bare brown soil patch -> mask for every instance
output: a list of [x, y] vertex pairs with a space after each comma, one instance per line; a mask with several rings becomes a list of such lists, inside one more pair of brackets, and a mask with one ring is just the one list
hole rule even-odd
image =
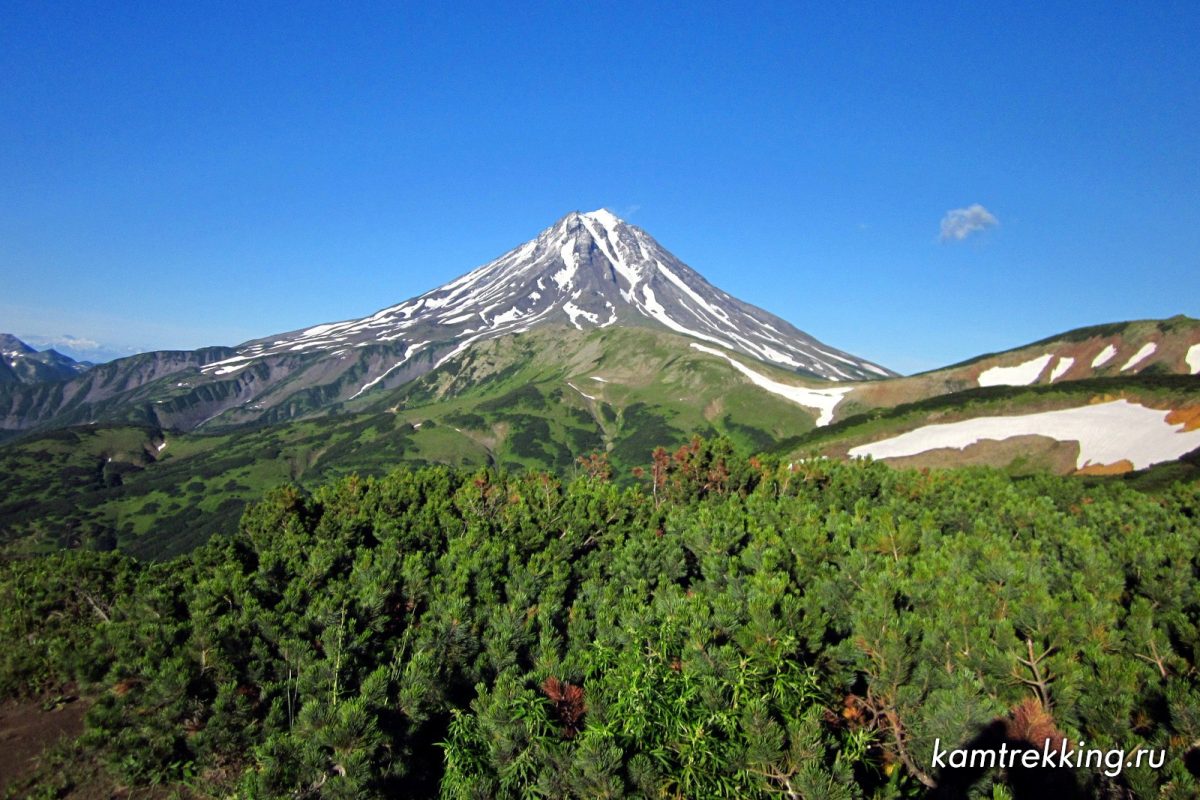
[[1200, 428], [1200, 405], [1173, 410], [1166, 418], [1166, 422], [1171, 425], [1178, 425], [1182, 424], [1184, 432], [1194, 431]]
[[1109, 464], [1090, 464], [1076, 471], [1077, 475], [1114, 475], [1123, 474], [1134, 470], [1133, 464], [1127, 459], [1123, 459]]
[[50, 747], [62, 739], [74, 739], [83, 732], [83, 720], [89, 703], [78, 698], [68, 698], [56, 703], [39, 699], [6, 702], [0, 705], [0, 762], [0, 796], [14, 782], [33, 773], [38, 767], [40, 758]]
[[985, 440], [974, 443], [963, 449], [949, 448], [939, 448], [904, 457], [884, 459], [885, 463], [898, 468], [952, 468], [968, 466], [990, 466], [1016, 469], [1020, 471], [1048, 471], [1058, 474], [1067, 474], [1074, 471], [1079, 451], [1078, 443], [1059, 441], [1047, 437], [1032, 435], [1009, 437], [1003, 440]]
[[[196, 800], [210, 796], [184, 784], [172, 784], [153, 786], [128, 786], [104, 769], [96, 752], [80, 743], [79, 738], [84, 731], [84, 718], [92, 700], [72, 696], [5, 701], [0, 704], [0, 798], [55, 797], [70, 800]], [[199, 777], [200, 782], [218, 792], [232, 781], [232, 774], [224, 770], [212, 770]]]
[[[932, 396], [965, 389], [973, 388], [973, 383], [964, 380], [956, 381], [944, 375], [930, 375], [901, 378], [883, 381], [859, 384], [841, 405], [848, 407], [851, 401], [863, 410], [880, 407], [888, 407], [918, 401]], [[839, 409], [842, 417], [850, 414], [844, 410]]]

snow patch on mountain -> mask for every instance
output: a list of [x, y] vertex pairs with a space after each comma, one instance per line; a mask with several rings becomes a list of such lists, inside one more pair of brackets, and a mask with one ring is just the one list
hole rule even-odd
[[1117, 354], [1117, 349], [1113, 344], [1108, 344], [1104, 349], [1099, 352], [1093, 360], [1091, 364], [1092, 368], [1098, 368], [1109, 362]]
[[253, 359], [254, 355], [239, 355], [211, 363], [201, 368], [201, 373], [210, 373], [216, 375], [223, 375], [238, 371], [249, 365], [249, 361]]
[[563, 304], [563, 309], [569, 318], [572, 324], [578, 329], [583, 330], [583, 326], [577, 321], [577, 317], [581, 317], [594, 324], [598, 323], [599, 319], [598, 315], [584, 310], [576, 306], [569, 301]]
[[569, 386], [585, 398], [591, 400], [596, 400], [596, 397], [585, 393], [571, 382], [568, 380], [567, 385]]
[[951, 423], [927, 425], [897, 436], [851, 448], [848, 454], [853, 457], [870, 456], [877, 459], [898, 458], [943, 448], [962, 449], [981, 441], [1006, 439], [1026, 435], [1044, 436], [1060, 441], [1076, 441], [1081, 445], [1076, 467], [1081, 469], [1089, 465], [1106, 465], [1129, 459], [1135, 469], [1142, 469], [1157, 463], [1176, 459], [1200, 446], [1200, 430], [1184, 431], [1185, 424], [1172, 425], [1165, 420], [1171, 412], [1153, 409], [1124, 400], [1026, 415], [981, 417]]
[[514, 306], [508, 311], [494, 317], [492, 323], [497, 325], [516, 320], [521, 318], [525, 314], [515, 306]]
[[1050, 374], [1049, 381], [1052, 383], [1068, 371], [1073, 366], [1075, 359], [1071, 357], [1061, 357]]
[[479, 315], [476, 313], [467, 313], [448, 317], [440, 318], [439, 323], [443, 325], [455, 325], [475, 318]]
[[729, 316], [724, 310], [710, 304], [680, 278], [672, 272], [661, 262], [656, 261], [658, 271], [674, 284], [690, 298], [706, 311], [714, 317], [719, 319], [736, 330], [737, 326], [730, 320]]
[[1192, 345], [1187, 352], [1185, 359], [1191, 374], [1200, 374], [1200, 343]]
[[820, 413], [815, 424], [820, 427], [830, 424], [833, 420], [834, 411], [844, 395], [853, 390], [849, 387], [829, 389], [812, 389], [795, 386], [776, 381], [749, 368], [725, 353], [697, 343], [691, 343], [692, 348], [725, 359], [737, 370], [750, 379], [753, 384], [805, 407], [816, 409]]
[[1045, 354], [1012, 367], [993, 367], [983, 371], [978, 378], [979, 387], [998, 386], [1025, 386], [1034, 383], [1041, 373], [1054, 357], [1054, 354]]
[[1119, 370], [1123, 372], [1129, 370], [1154, 353], [1157, 348], [1157, 343], [1153, 342], [1147, 342], [1132, 356], [1126, 362]]
[[691, 337], [704, 339], [732, 349], [736, 349], [732, 344], [714, 337], [688, 328], [677, 322], [667, 314], [665, 307], [658, 301], [654, 291], [650, 286], [642, 286], [642, 293], [645, 304], [640, 306], [652, 317], [667, 327]]
[[430, 342], [420, 342], [408, 347], [402, 359], [393, 365], [376, 377], [366, 383], [356, 392], [349, 399], [354, 399], [358, 397], [380, 382], [390, 374], [407, 362], [421, 349], [426, 346]]

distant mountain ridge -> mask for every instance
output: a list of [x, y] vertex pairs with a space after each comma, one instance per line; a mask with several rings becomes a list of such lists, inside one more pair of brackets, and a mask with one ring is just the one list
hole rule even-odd
[[333, 411], [359, 409], [384, 392], [404, 385], [450, 363], [478, 342], [555, 326], [577, 333], [617, 326], [647, 327], [720, 347], [811, 380], [847, 383], [895, 376], [894, 372], [821, 342], [784, 321], [713, 286], [647, 234], [605, 210], [570, 213], [525, 244], [443, 286], [360, 319], [325, 324], [248, 342], [238, 347], [144, 354], [117, 360], [59, 386], [0, 387], [0, 430], [16, 431], [102, 421], [124, 421], [186, 430], [275, 422]]
[[4, 333], [0, 333], [0, 384], [30, 384], [42, 382], [65, 381], [77, 376], [92, 366], [89, 362], [79, 362], [52, 349], [38, 351], [14, 335]]

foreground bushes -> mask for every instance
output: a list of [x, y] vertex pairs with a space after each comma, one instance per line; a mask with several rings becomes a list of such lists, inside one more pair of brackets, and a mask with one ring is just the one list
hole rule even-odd
[[[1200, 494], [1193, 485], [1157, 498], [1050, 477], [1016, 482], [990, 470], [921, 475], [862, 462], [775, 465], [737, 459], [722, 442], [698, 443], [673, 455], [659, 452], [641, 488], [618, 490], [594, 459], [585, 476], [565, 486], [545, 475], [458, 474], [442, 469], [401, 471], [379, 480], [346, 479], [307, 496], [287, 488], [275, 491], [245, 514], [239, 531], [169, 564], [147, 566], [110, 554], [78, 553], [6, 565], [0, 573], [0, 688], [9, 693], [68, 679], [92, 682], [101, 696], [89, 718], [89, 739], [123, 778], [140, 784], [197, 775], [218, 792], [250, 797], [914, 797], [946, 779], [930, 767], [934, 739], [953, 747], [1020, 706], [1048, 711], [1051, 726], [1090, 747], [1167, 748], [1166, 766], [1107, 777], [1086, 769], [1070, 777], [1084, 795], [1192, 797], [1200, 790], [1185, 761], [1200, 736], [1197, 654], [1200, 649]], [[970, 790], [980, 797], [1004, 796], [1015, 777], [991, 772]]]

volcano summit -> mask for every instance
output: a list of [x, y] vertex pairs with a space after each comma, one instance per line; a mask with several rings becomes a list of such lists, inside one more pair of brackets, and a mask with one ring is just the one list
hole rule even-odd
[[225, 375], [255, 360], [295, 352], [328, 352], [343, 354], [349, 349], [387, 341], [405, 341], [407, 357], [427, 348], [437, 350], [439, 366], [478, 340], [529, 330], [536, 325], [569, 324], [579, 329], [620, 324], [657, 324], [682, 334], [811, 376], [834, 381], [888, 377], [895, 373], [823, 344], [784, 321], [717, 288], [669, 252], [644, 231], [603, 210], [568, 214], [529, 242], [439, 288], [364, 318], [317, 326], [281, 336], [252, 341], [238, 348], [238, 355], [206, 369]]

